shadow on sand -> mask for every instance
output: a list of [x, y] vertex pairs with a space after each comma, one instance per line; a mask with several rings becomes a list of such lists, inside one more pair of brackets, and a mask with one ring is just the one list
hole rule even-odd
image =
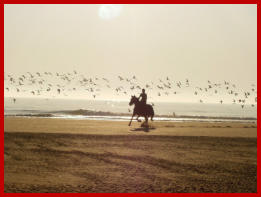
[[138, 128], [131, 129], [131, 131], [137, 131], [150, 132], [148, 131], [153, 130], [156, 128], [152, 127], [146, 126], [142, 126]]

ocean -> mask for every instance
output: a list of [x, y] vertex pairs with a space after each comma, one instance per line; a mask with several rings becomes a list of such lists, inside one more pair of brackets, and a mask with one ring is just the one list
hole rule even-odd
[[[68, 99], [24, 98], [16, 98], [15, 103], [11, 97], [4, 97], [4, 116], [35, 117], [53, 118], [76, 119], [105, 120], [124, 121], [128, 121], [130, 118], [133, 110], [133, 106], [129, 106], [128, 101], [114, 101], [96, 100]], [[247, 122], [256, 122], [257, 114], [257, 109], [256, 104], [253, 108], [251, 105], [245, 105], [243, 109], [239, 104], [218, 104], [196, 103], [182, 103], [160, 102], [155, 102], [153, 106], [155, 114], [154, 121], [203, 121], [220, 122], [224, 121]]]

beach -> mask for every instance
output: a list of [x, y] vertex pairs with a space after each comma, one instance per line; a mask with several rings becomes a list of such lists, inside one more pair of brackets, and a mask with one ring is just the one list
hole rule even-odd
[[134, 121], [130, 128], [127, 121], [76, 120], [48, 118], [5, 117], [4, 124], [4, 161], [4, 192], [9, 193], [23, 192], [34, 193], [50, 192], [59, 193], [73, 192], [90, 193], [158, 193], [196, 193], [200, 192], [229, 193], [257, 193], [257, 132], [256, 123], [224, 122], [180, 122], [156, 121], [149, 124], [149, 128], [143, 128], [139, 122]]

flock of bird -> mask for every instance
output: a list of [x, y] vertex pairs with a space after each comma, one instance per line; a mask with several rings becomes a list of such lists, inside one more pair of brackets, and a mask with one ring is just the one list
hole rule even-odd
[[[69, 96], [74, 93], [80, 93], [83, 91], [87, 93], [94, 99], [101, 95], [105, 89], [109, 90], [110, 94], [129, 96], [138, 91], [141, 92], [142, 88], [150, 90], [150, 92], [154, 92], [156, 97], [169, 96], [174, 96], [180, 93], [186, 89], [189, 89], [192, 95], [198, 97], [199, 103], [204, 103], [203, 99], [203, 95], [206, 96], [207, 94], [216, 95], [221, 95], [228, 94], [231, 98], [231, 103], [240, 104], [243, 109], [246, 103], [252, 103], [251, 106], [255, 108], [257, 101], [257, 89], [255, 84], [251, 84], [249, 89], [243, 91], [234, 84], [228, 81], [224, 81], [218, 83], [208, 80], [204, 86], [193, 86], [188, 78], [182, 81], [177, 80], [175, 81], [168, 76], [163, 78], [146, 83], [141, 83], [136, 76], [127, 77], [119, 76], [115, 76], [114, 80], [103, 77], [88, 77], [76, 71], [64, 73], [52, 72], [27, 72], [20, 75], [4, 74], [5, 86], [5, 94], [13, 95], [13, 102], [16, 103], [16, 95], [20, 93], [26, 93], [35, 96], [44, 96], [48, 95], [54, 97], [58, 95], [65, 96]], [[223, 98], [216, 101], [221, 104], [225, 103]]]

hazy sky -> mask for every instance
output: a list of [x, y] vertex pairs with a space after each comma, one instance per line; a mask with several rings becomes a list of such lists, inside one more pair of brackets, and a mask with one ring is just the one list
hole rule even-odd
[[196, 83], [210, 79], [218, 81], [229, 80], [241, 86], [245, 86], [256, 82], [257, 72], [257, 5], [122, 5], [107, 7], [103, 5], [5, 5], [5, 72], [12, 73], [47, 71], [56, 72], [77, 70], [91, 76], [114, 76], [121, 75], [130, 76], [134, 74], [145, 80], [149, 80], [163, 76], [169, 76], [180, 79], [188, 78]]

